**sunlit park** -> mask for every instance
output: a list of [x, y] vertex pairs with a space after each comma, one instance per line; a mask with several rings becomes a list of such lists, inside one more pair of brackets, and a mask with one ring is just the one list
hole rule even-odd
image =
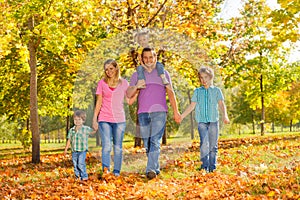
[[[300, 5], [300, 1], [284, 0], [151, 0], [93, 0], [50, 0], [1, 0], [0, 31], [0, 130], [0, 199], [178, 199], [275, 199], [300, 200]], [[103, 146], [107, 143], [102, 140], [100, 128], [95, 129], [95, 111], [104, 105], [105, 95], [98, 92], [99, 81], [109, 76], [105, 61], [112, 58], [118, 63], [121, 79], [130, 84], [133, 75], [141, 64], [147, 65], [141, 53], [144, 46], [139, 38], [141, 34], [146, 38], [148, 46], [155, 50], [154, 64], [161, 63], [170, 80], [162, 87], [166, 94], [167, 111], [165, 128], [159, 141], [159, 172], [152, 178], [145, 170], [151, 156], [141, 135], [142, 130], [139, 119], [143, 91], [150, 91], [151, 83], [139, 88], [134, 84], [124, 91], [126, 98], [130, 87], [138, 89], [134, 100], [118, 99], [123, 105], [126, 127], [124, 131], [121, 170], [114, 173], [115, 145], [108, 157], [111, 161], [110, 167], [104, 168]], [[199, 109], [204, 102], [198, 101], [197, 90], [205, 86], [204, 79], [198, 69], [204, 66], [214, 70], [213, 87], [221, 89], [226, 112], [219, 102], [218, 121], [219, 129], [216, 156], [216, 169], [207, 171], [203, 167], [198, 119]], [[71, 134], [79, 126], [74, 113], [79, 110], [84, 111], [87, 117], [79, 118], [84, 126], [97, 131], [86, 140], [87, 149], [84, 160], [87, 176], [77, 178], [74, 156], [82, 151], [74, 151]], [[182, 113], [196, 101], [198, 105], [183, 120]], [[179, 118], [170, 95], [170, 91], [174, 91]], [[110, 115], [118, 104], [111, 103]], [[156, 97], [150, 96], [147, 101], [154, 101]], [[110, 87], [112, 93], [116, 87]], [[230, 122], [226, 122], [227, 115]]]

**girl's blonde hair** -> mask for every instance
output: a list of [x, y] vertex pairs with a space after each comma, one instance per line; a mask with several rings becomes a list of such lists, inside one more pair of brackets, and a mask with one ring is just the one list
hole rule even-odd
[[107, 84], [108, 83], [110, 78], [111, 79], [113, 80], [110, 82], [114, 84], [120, 81], [121, 80], [120, 69], [118, 63], [113, 59], [109, 59], [105, 61], [104, 64], [104, 72], [105, 70], [105, 66], [110, 64], [114, 66], [117, 70], [116, 75], [115, 73], [115, 77], [109, 78], [106, 73], [105, 71], [104, 75], [104, 80]]

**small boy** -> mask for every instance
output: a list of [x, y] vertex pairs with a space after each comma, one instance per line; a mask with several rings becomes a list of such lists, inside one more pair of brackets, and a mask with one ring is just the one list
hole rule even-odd
[[[145, 32], [140, 32], [136, 34], [135, 38], [140, 47], [145, 48], [145, 47], [149, 47], [149, 39], [148, 32], [143, 31]], [[137, 68], [138, 80], [138, 84], [136, 85], [142, 85], [139, 89], [145, 88], [145, 77], [144, 72], [145, 70], [143, 66], [142, 67], [143, 63], [141, 61], [141, 57], [140, 59], [141, 54], [139, 52], [138, 58], [139, 56], [139, 60], [142, 65], [138, 66]], [[161, 78], [164, 85], [168, 85], [169, 83], [167, 79], [166, 78], [164, 71], [164, 67], [162, 63], [158, 62], [156, 63], [156, 67], [158, 74]]]
[[192, 97], [191, 103], [181, 115], [181, 121], [191, 112], [195, 109], [195, 117], [198, 124], [198, 130], [200, 138], [200, 150], [201, 160], [202, 164], [200, 168], [208, 172], [212, 172], [216, 169], [217, 159], [218, 144], [219, 128], [219, 114], [218, 109], [222, 110], [224, 124], [229, 123], [229, 119], [227, 113], [223, 95], [221, 89], [213, 85], [214, 72], [211, 68], [207, 67], [201, 67], [198, 73], [199, 77], [202, 87], [196, 88]]
[[64, 152], [65, 156], [69, 147], [71, 144], [72, 154], [72, 161], [73, 161], [75, 177], [78, 179], [83, 180], [88, 180], [88, 175], [86, 171], [86, 153], [88, 150], [88, 139], [89, 135], [93, 134], [97, 131], [87, 126], [83, 125], [86, 119], [86, 114], [85, 112], [81, 110], [76, 110], [73, 116], [74, 120], [74, 127], [71, 128], [68, 133], [67, 140], [68, 138], [67, 143]]

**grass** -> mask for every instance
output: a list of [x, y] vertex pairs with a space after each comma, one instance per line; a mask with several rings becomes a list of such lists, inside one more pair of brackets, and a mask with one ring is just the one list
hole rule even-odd
[[[124, 147], [124, 158], [121, 175], [120, 179], [107, 181], [103, 180], [93, 179], [96, 175], [102, 175], [101, 167], [100, 152], [101, 148], [95, 146], [95, 139], [91, 137], [90, 144], [90, 150], [87, 161], [87, 169], [92, 180], [85, 185], [83, 184], [77, 187], [73, 180], [73, 170], [70, 154], [66, 157], [60, 155], [44, 156], [41, 164], [35, 165], [23, 158], [8, 161], [9, 167], [5, 166], [5, 161], [1, 162], [0, 173], [0, 184], [3, 179], [1, 187], [6, 188], [5, 194], [11, 194], [18, 199], [17, 192], [21, 194], [30, 193], [32, 188], [39, 188], [39, 194], [46, 194], [49, 189], [48, 185], [55, 185], [61, 188], [59, 192], [51, 190], [62, 197], [76, 195], [83, 195], [87, 193], [80, 193], [82, 188], [87, 191], [93, 188], [99, 194], [109, 194], [114, 195], [118, 192], [125, 197], [132, 198], [130, 191], [136, 191], [134, 195], [148, 191], [149, 199], [168, 199], [166, 195], [168, 189], [174, 192], [174, 199], [188, 199], [194, 190], [196, 194], [207, 195], [209, 191], [213, 195], [220, 193], [219, 198], [212, 196], [212, 199], [220, 199], [234, 195], [229, 192], [241, 193], [240, 199], [245, 199], [248, 194], [255, 197], [247, 199], [272, 199], [270, 195], [276, 195], [274, 199], [289, 199], [286, 197], [299, 197], [300, 171], [300, 160], [299, 141], [300, 133], [292, 133], [288, 135], [295, 135], [299, 137], [289, 140], [262, 140], [261, 143], [241, 145], [229, 148], [219, 148], [218, 159], [218, 169], [216, 173], [205, 174], [197, 169], [200, 165], [199, 156], [199, 148], [195, 142], [199, 142], [197, 138], [193, 141], [188, 137], [171, 137], [168, 141], [168, 145], [163, 145], [161, 149], [161, 174], [158, 180], [154, 181], [147, 181], [144, 172], [146, 165], [147, 158], [143, 149], [133, 148], [133, 141], [129, 138], [125, 138]], [[44, 150], [61, 149], [57, 152], [61, 154], [64, 148], [64, 144], [50, 144], [40, 143]], [[60, 192], [70, 189], [78, 193], [71, 193], [63, 194]], [[232, 142], [225, 138], [220, 137], [220, 143]], [[286, 134], [276, 134], [276, 136], [285, 136]], [[290, 191], [285, 190], [286, 186]], [[191, 148], [194, 144], [196, 148]], [[10, 164], [15, 162], [19, 162], [16, 164]], [[278, 192], [273, 194], [272, 191]], [[16, 193], [9, 193], [11, 191]]]
[[[0, 143], [0, 158], [4, 158], [8, 156], [8, 158], [15, 156], [25, 156], [29, 154], [31, 150], [31, 146], [26, 152], [23, 148], [21, 142], [17, 141], [13, 141], [10, 143]], [[66, 142], [65, 140], [61, 140], [58, 144], [57, 141], [51, 141], [49, 144], [46, 140], [41, 140], [40, 147], [41, 151], [41, 155], [55, 153], [62, 153], [64, 150]], [[220, 135], [220, 140], [225, 139], [249, 138], [253, 137], [264, 137], [277, 136], [298, 135], [300, 132], [278, 132], [274, 133], [267, 133], [263, 136], [261, 136], [258, 134], [240, 134], [242, 135], [236, 134], [224, 134]], [[195, 138], [192, 140], [189, 135], [182, 136], [170, 137], [167, 139], [167, 143], [175, 145], [180, 144], [185, 144], [199, 141], [199, 136], [197, 132], [195, 132]], [[134, 138], [130, 135], [125, 135], [124, 139], [123, 144], [124, 149], [133, 148], [134, 142]], [[93, 137], [89, 139], [89, 150], [92, 152], [100, 151], [102, 147], [96, 145], [96, 139], [97, 138]]]

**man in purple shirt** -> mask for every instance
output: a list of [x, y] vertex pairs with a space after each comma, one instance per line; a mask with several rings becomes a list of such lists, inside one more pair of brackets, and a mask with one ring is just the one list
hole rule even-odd
[[149, 47], [143, 49], [141, 57], [144, 69], [145, 67], [144, 73], [147, 87], [143, 89], [137, 89], [142, 87], [138, 83], [137, 73], [135, 72], [132, 76], [130, 82], [130, 86], [127, 90], [127, 96], [130, 98], [139, 93], [138, 100], [138, 116], [140, 127], [141, 136], [145, 147], [148, 159], [147, 164], [146, 170], [146, 174], [148, 179], [152, 179], [156, 177], [160, 172], [159, 160], [160, 152], [160, 145], [161, 139], [163, 135], [166, 124], [167, 112], [168, 111], [166, 99], [166, 94], [168, 95], [170, 103], [174, 113], [174, 118], [177, 123], [181, 122], [180, 121], [180, 114], [178, 110], [175, 94], [172, 87], [172, 83], [168, 72], [165, 70], [166, 78], [170, 84], [165, 86], [157, 72], [156, 67], [156, 55], [155, 51], [151, 48], [147, 48]]

